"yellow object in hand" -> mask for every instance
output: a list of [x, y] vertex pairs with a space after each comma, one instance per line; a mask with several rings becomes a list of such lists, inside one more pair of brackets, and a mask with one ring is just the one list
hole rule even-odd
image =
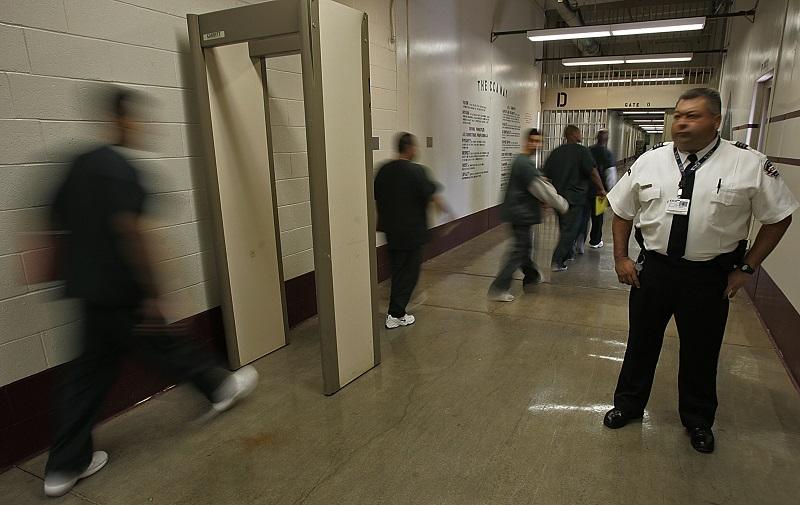
[[606, 197], [595, 196], [595, 201], [594, 216], [602, 215], [608, 206], [608, 202]]

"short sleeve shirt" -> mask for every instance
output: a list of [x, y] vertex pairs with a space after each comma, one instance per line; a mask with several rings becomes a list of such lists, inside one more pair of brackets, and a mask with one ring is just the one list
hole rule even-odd
[[405, 160], [399, 159], [388, 162], [380, 168], [374, 182], [374, 191], [378, 214], [379, 227], [386, 235], [389, 249], [409, 250], [418, 247], [427, 242], [428, 231], [427, 208], [431, 198], [437, 190], [437, 184], [430, 179], [424, 166]]
[[551, 153], [544, 166], [544, 173], [552, 182], [558, 193], [567, 200], [570, 205], [585, 205], [591, 182], [591, 174], [596, 164], [588, 148], [580, 144], [574, 143], [568, 143], [560, 146]]
[[57, 191], [52, 208], [53, 220], [56, 226], [66, 232], [66, 237], [62, 267], [68, 295], [80, 298], [94, 304], [126, 305], [138, 303], [143, 293], [132, 267], [126, 258], [123, 244], [114, 224], [115, 217], [124, 214], [140, 215], [143, 211], [145, 192], [135, 168], [114, 147], [104, 146], [79, 156], [73, 162], [66, 179]]
[[[765, 155], [746, 147], [740, 147], [729, 141], [723, 139], [718, 148], [696, 172], [691, 201], [685, 259], [695, 261], [706, 261], [736, 249], [740, 241], [748, 237], [750, 220], [754, 218], [764, 224], [774, 224], [788, 217], [800, 206], [780, 175]], [[667, 201], [678, 197], [678, 186], [681, 174], [676, 162], [672, 142], [643, 154], [621, 178], [608, 195], [609, 202], [616, 215], [627, 220], [638, 219], [646, 249], [666, 255], [673, 215], [666, 212]], [[683, 162], [689, 153], [679, 153]]]

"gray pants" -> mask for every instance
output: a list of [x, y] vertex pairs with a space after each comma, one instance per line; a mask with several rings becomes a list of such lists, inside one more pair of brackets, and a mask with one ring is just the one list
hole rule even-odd
[[490, 289], [493, 291], [508, 291], [512, 281], [513, 274], [520, 268], [525, 276], [523, 283], [535, 282], [539, 279], [539, 274], [531, 258], [532, 248], [532, 226], [528, 225], [516, 225], [512, 224], [512, 233], [513, 239], [512, 244], [508, 252], [503, 266], [497, 276]]

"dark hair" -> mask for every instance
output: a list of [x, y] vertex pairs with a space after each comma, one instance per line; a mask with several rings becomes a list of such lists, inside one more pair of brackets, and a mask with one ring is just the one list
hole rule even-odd
[[607, 138], [609, 133], [607, 129], [602, 129], [598, 131], [596, 135], [596, 139], [599, 140], [601, 136], [601, 135], [605, 135]]
[[527, 133], [525, 138], [528, 139], [532, 136], [541, 136], [541, 135], [540, 131], [536, 128], [530, 128], [527, 132]]
[[401, 132], [398, 136], [397, 141], [397, 145], [398, 153], [403, 153], [410, 147], [416, 145], [416, 141], [414, 135], [410, 133], [406, 132]]
[[675, 104], [683, 100], [690, 100], [698, 98], [704, 98], [706, 101], [708, 109], [714, 116], [720, 116], [722, 109], [722, 103], [720, 95], [717, 90], [710, 88], [694, 88], [683, 93]]
[[564, 137], [567, 138], [571, 135], [578, 133], [580, 133], [580, 129], [576, 126], [571, 124], [565, 128], [564, 133]]
[[138, 92], [124, 88], [113, 88], [111, 91], [108, 106], [108, 112], [117, 119], [128, 117], [132, 114], [133, 107], [142, 100], [142, 95]]

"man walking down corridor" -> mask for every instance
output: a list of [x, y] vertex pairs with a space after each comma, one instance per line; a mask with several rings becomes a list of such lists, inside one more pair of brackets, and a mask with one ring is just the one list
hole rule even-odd
[[566, 263], [574, 254], [574, 243], [580, 231], [590, 185], [594, 186], [598, 196], [605, 196], [606, 193], [589, 149], [582, 145], [582, 133], [576, 125], [568, 125], [564, 132], [565, 142], [551, 153], [544, 166], [544, 174], [551, 180], [559, 195], [566, 199], [570, 207], [565, 214], [559, 216], [560, 239], [553, 254], [552, 271], [563, 271], [567, 269]]

